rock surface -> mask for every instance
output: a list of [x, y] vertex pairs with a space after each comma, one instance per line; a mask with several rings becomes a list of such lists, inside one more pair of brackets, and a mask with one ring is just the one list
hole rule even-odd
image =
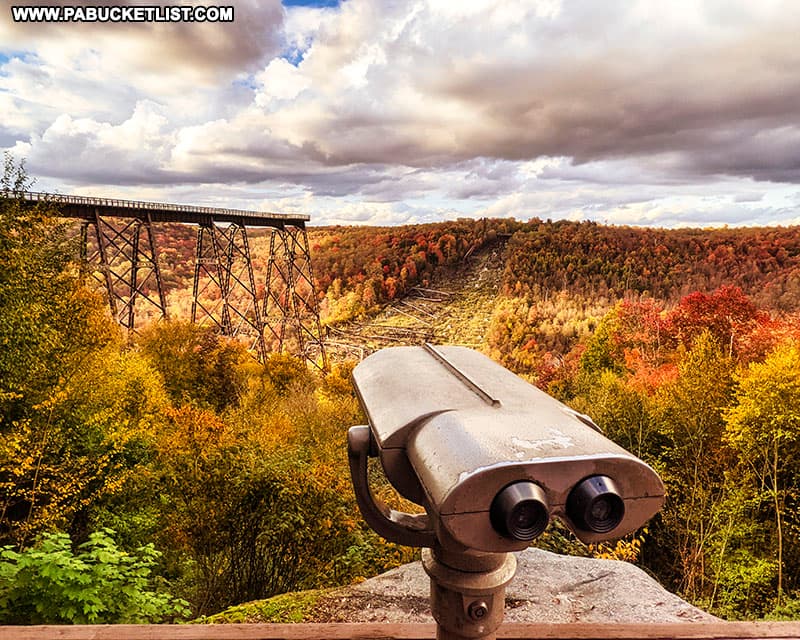
[[[581, 622], [698, 622], [716, 620], [713, 616], [689, 604], [666, 590], [639, 568], [625, 562], [557, 555], [546, 551], [531, 548], [517, 555], [518, 567], [516, 576], [507, 588], [505, 621], [556, 623]], [[342, 588], [325, 597], [316, 607], [315, 620], [321, 622], [433, 622], [428, 601], [429, 580], [419, 561], [398, 568], [354, 586]]]

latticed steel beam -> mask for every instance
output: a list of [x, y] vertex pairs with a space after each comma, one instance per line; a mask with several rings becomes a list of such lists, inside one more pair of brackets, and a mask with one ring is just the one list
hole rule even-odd
[[220, 226], [213, 223], [203, 224], [198, 227], [191, 318], [193, 323], [203, 324], [209, 321], [224, 335], [240, 338], [263, 359], [266, 352], [262, 323], [246, 227], [235, 223], [225, 226]]
[[[222, 334], [242, 338], [263, 362], [268, 351], [289, 351], [307, 359], [321, 369], [328, 370], [305, 223], [310, 218], [304, 215], [265, 213], [240, 210], [27, 192], [24, 197], [33, 203], [44, 200], [58, 206], [61, 216], [81, 218], [81, 253], [83, 274], [89, 273], [105, 287], [113, 317], [124, 327], [132, 331], [145, 310], [162, 318], [167, 318], [167, 306], [152, 228], [152, 222], [180, 222], [198, 225], [191, 320], [196, 323], [211, 322]], [[271, 229], [270, 250], [262, 297], [256, 285], [246, 229], [247, 225]]]
[[321, 369], [327, 370], [327, 361], [321, 327], [307, 234], [305, 226], [284, 225], [272, 230], [266, 280], [267, 284], [264, 303], [265, 336], [273, 350], [279, 352], [284, 350], [295, 351]]
[[[118, 220], [101, 216], [99, 211], [95, 211], [94, 219], [83, 221], [81, 228], [81, 255], [84, 274], [88, 273], [104, 286], [112, 315], [118, 323], [130, 331], [136, 329], [137, 311], [144, 312], [147, 308], [159, 318], [167, 318], [167, 305], [158, 260], [157, 250], [152, 231], [152, 222], [149, 215], [145, 214], [138, 218]], [[89, 226], [94, 232], [90, 241]]]

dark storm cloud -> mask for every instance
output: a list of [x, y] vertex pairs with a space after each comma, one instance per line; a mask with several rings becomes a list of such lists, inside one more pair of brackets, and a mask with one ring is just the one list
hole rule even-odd
[[[355, 43], [344, 53], [343, 34], [319, 37], [312, 62], [322, 69], [325, 56], [364, 69], [360, 85], [314, 96], [323, 107], [317, 120], [306, 124], [309, 135], [319, 140], [328, 164], [399, 163], [421, 168], [440, 167], [477, 157], [522, 161], [544, 156], [570, 156], [576, 165], [604, 159], [670, 157], [671, 162], [658, 168], [682, 180], [721, 173], [767, 180], [800, 180], [796, 139], [800, 133], [800, 48], [796, 45], [800, 26], [800, 4], [784, 2], [679, 3], [673, 6], [636, 2], [582, 3], [565, 0], [553, 16], [544, 17], [515, 3], [508, 4], [509, 21], [496, 20], [507, 8], [499, 3], [493, 13], [476, 13], [442, 25], [434, 8], [427, 4], [410, 18], [388, 8], [379, 17], [393, 26], [406, 20], [404, 28], [391, 30], [374, 19], [374, 32], [363, 47]], [[425, 96], [415, 105], [408, 102], [407, 95]], [[366, 55], [367, 44], [382, 53]]]
[[[800, 162], [800, 111], [800, 49], [795, 45], [798, 24], [790, 36], [782, 31], [753, 41], [736, 41], [714, 47], [697, 47], [641, 67], [632, 59], [628, 67], [599, 60], [537, 72], [525, 69], [493, 70], [491, 75], [473, 72], [458, 82], [450, 80], [443, 90], [468, 101], [484, 114], [487, 125], [469, 133], [463, 147], [477, 154], [512, 159], [525, 159], [545, 155], [571, 156], [576, 164], [599, 159], [674, 154], [676, 169], [702, 174], [724, 173], [766, 179], [798, 181]], [[779, 74], [770, 68], [769, 60], [780, 60], [783, 66]]]
[[[93, 38], [121, 40], [121, 45], [132, 49], [130, 65], [138, 70], [154, 73], [163, 72], [169, 67], [184, 69], [193, 75], [214, 77], [221, 72], [237, 72], [256, 68], [266, 59], [277, 53], [280, 45], [279, 30], [284, 15], [280, 0], [261, 2], [254, 0], [236, 0], [230, 3], [234, 6], [234, 23], [169, 22], [119, 23], [12, 23], [10, 6], [43, 4], [34, 0], [0, 0], [0, 48], [15, 46], [24, 49], [35, 48], [39, 43], [81, 38], [90, 46]], [[115, 6], [153, 5], [149, 0], [114, 2]], [[74, 2], [62, 0], [46, 4], [76, 6]]]

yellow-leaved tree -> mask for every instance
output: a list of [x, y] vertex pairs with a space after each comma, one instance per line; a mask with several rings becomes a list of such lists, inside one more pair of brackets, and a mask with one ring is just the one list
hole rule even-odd
[[[780, 607], [786, 585], [786, 577], [790, 575], [793, 588], [799, 586], [796, 576], [800, 542], [797, 535], [800, 525], [797, 510], [800, 475], [800, 344], [796, 339], [779, 344], [762, 362], [751, 363], [737, 378], [736, 404], [726, 413], [726, 441], [737, 452], [741, 476], [758, 499], [757, 508], [771, 510], [774, 524], [774, 542], [777, 561], [777, 589], [776, 604]], [[787, 550], [793, 566], [791, 572], [786, 571]]]
[[92, 506], [115, 490], [137, 464], [137, 439], [159, 415], [160, 390], [152, 370], [133, 354], [124, 354], [121, 337], [99, 296], [81, 286], [73, 257], [78, 255], [68, 226], [58, 221], [57, 212], [45, 204], [32, 205], [21, 196], [30, 184], [23, 167], [7, 155], [0, 187], [0, 542], [26, 546], [41, 532], [60, 529], [85, 537]]

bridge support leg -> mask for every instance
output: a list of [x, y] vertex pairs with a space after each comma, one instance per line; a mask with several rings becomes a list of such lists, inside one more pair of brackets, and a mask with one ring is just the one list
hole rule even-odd
[[248, 348], [257, 352], [262, 360], [266, 349], [248, 238], [245, 226], [233, 223], [224, 227], [211, 223], [200, 225], [197, 233], [196, 256], [193, 287], [192, 322], [202, 324], [209, 320], [223, 335], [241, 338], [247, 343]]
[[[191, 313], [191, 321], [198, 324], [211, 323], [224, 335], [241, 338], [262, 362], [269, 351], [287, 351], [298, 354], [323, 370], [328, 368], [321, 327], [316, 289], [314, 283], [307, 232], [304, 226], [286, 225], [272, 229], [263, 299], [257, 288], [246, 227], [241, 222], [223, 225], [207, 222], [198, 227]], [[113, 317], [127, 330], [135, 330], [138, 316], [145, 310], [149, 311], [147, 318], [152, 319], [154, 309], [160, 319], [168, 316], [150, 215], [145, 213], [141, 218], [113, 220], [102, 216], [96, 210], [94, 218], [85, 222], [81, 227], [82, 255], [87, 271], [105, 287]], [[90, 239], [89, 226], [94, 230]]]
[[[82, 269], [89, 273], [105, 287], [112, 315], [118, 323], [130, 331], [136, 330], [137, 310], [150, 319], [167, 317], [166, 298], [162, 282], [150, 215], [145, 212], [141, 218], [115, 220], [103, 217], [96, 210], [94, 219], [85, 222], [81, 229], [81, 245]], [[91, 242], [88, 234], [90, 225], [94, 232]]]
[[307, 233], [305, 227], [287, 225], [281, 228], [273, 228], [270, 240], [270, 251], [266, 277], [267, 285], [264, 301], [265, 334], [273, 350], [279, 352], [285, 349], [297, 353], [322, 370], [327, 370], [328, 366], [321, 327], [317, 297], [314, 281]]

